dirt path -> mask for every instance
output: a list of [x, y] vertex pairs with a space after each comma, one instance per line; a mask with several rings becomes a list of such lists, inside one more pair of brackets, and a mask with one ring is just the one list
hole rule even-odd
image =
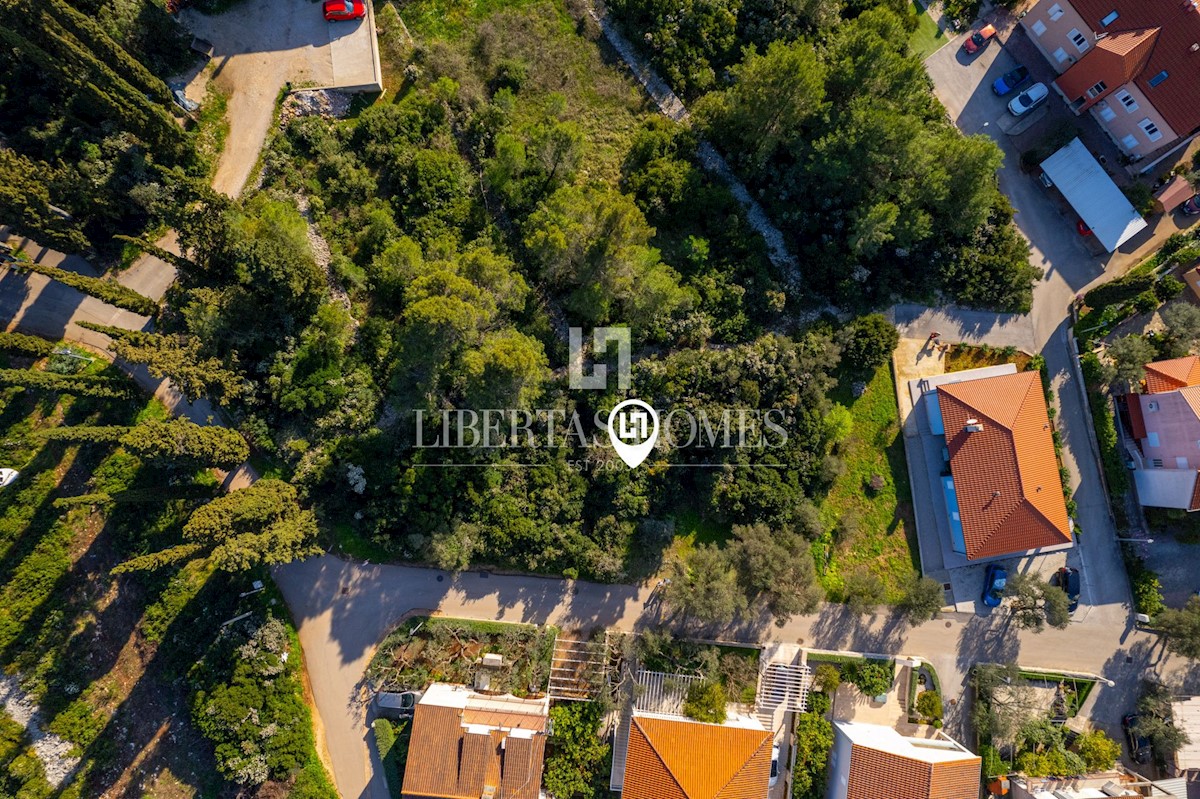
[[[788, 250], [782, 232], [773, 224], [760, 204], [755, 200], [718, 151], [706, 141], [701, 141], [698, 153], [701, 164], [725, 183], [746, 213], [748, 221], [766, 242], [770, 259], [784, 277], [790, 289], [797, 292], [804, 286], [798, 262]], [[588, 14], [599, 26], [605, 37], [665, 116], [682, 123], [690, 123], [690, 114], [681, 100], [641, 56], [608, 18], [589, 5]]]

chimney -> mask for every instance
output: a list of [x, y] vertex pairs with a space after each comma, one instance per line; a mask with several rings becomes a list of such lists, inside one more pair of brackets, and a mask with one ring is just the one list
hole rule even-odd
[[972, 418], [967, 420], [965, 429], [967, 433], [978, 432], [983, 432], [983, 425], [976, 419]]

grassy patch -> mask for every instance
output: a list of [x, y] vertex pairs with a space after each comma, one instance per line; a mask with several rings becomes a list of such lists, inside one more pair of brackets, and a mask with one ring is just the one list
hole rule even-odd
[[953, 344], [947, 352], [945, 358], [945, 372], [965, 371], [970, 369], [1014, 363], [1019, 371], [1025, 371], [1032, 357], [1014, 347], [994, 348], [985, 345], [979, 347], [963, 344]]
[[502, 667], [490, 671], [490, 690], [510, 693], [519, 696], [542, 693], [546, 689], [556, 629], [551, 627], [540, 628], [530, 625], [478, 622], [456, 619], [420, 617], [406, 620], [382, 642], [368, 669], [369, 678], [379, 690], [423, 689], [432, 681], [472, 685], [478, 668], [477, 662], [485, 654], [500, 654], [504, 660]]
[[910, 52], [919, 57], [923, 60], [938, 50], [948, 41], [948, 37], [943, 32], [939, 30], [938, 25], [919, 3], [913, 0], [912, 7], [918, 19], [918, 25], [911, 35], [909, 41]]
[[[831, 598], [841, 598], [845, 574], [859, 568], [869, 569], [884, 582], [889, 602], [899, 599], [905, 582], [912, 574], [918, 561], [916, 536], [908, 474], [899, 422], [894, 381], [889, 364], [878, 369], [861, 397], [853, 398], [848, 380], [841, 380], [833, 398], [849, 408], [854, 420], [853, 429], [841, 452], [845, 467], [820, 505], [821, 520], [831, 532], [825, 546], [832, 548], [822, 573], [822, 580]], [[818, 557], [819, 570], [823, 559]]]
[[[520, 10], [539, 4], [542, 0], [418, 0], [404, 5], [403, 18], [414, 36], [421, 38], [455, 39], [460, 37], [468, 25], [503, 11]], [[563, 24], [569, 29], [573, 26], [563, 10], [562, 15]]]
[[224, 149], [230, 127], [226, 114], [228, 97], [214, 82], [209, 82], [207, 89], [207, 94], [197, 113], [195, 127], [193, 133], [197, 155], [207, 166], [207, 174], [211, 177], [216, 171], [220, 156]]

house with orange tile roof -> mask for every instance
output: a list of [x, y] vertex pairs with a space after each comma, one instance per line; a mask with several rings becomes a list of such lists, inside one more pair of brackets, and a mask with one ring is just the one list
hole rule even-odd
[[634, 711], [628, 726], [628, 737], [621, 793], [623, 799], [766, 799], [768, 794], [774, 734], [744, 718], [735, 724], [710, 724], [678, 716]]
[[1146, 364], [1145, 393], [1118, 397], [1117, 406], [1120, 417], [1134, 443], [1128, 452], [1139, 499], [1144, 506], [1180, 509], [1190, 511], [1200, 510], [1200, 357], [1189, 356]]
[[1020, 21], [1025, 33], [1060, 76], [1052, 84], [1076, 114], [1090, 113], [1120, 149], [1135, 160], [1157, 152], [1200, 129], [1200, 50], [1200, 0], [1040, 0]]
[[1010, 363], [1007, 373], [996, 374], [997, 369], [971, 370], [940, 376], [930, 408], [934, 433], [943, 433], [950, 474], [943, 477], [943, 492], [950, 521], [951, 549], [970, 563], [1009, 555], [1050, 551], [1073, 546], [1072, 528], [1066, 507], [1041, 377], [1037, 371], [1017, 372]]
[[412, 731], [401, 793], [402, 799], [538, 799], [541, 789], [541, 779], [548, 724], [549, 698], [523, 699], [508, 695], [499, 696], [479, 693], [465, 686], [434, 682], [425, 692], [413, 711]]
[[904, 736], [891, 727], [851, 722], [834, 722], [835, 739], [830, 758], [827, 794], [830, 799], [940, 799], [978, 799], [982, 759], [940, 731], [935, 738], [916, 738]]

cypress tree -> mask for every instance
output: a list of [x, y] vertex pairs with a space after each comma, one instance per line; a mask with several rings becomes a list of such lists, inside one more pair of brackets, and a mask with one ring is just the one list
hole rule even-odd
[[30, 262], [21, 262], [20, 267], [53, 279], [109, 304], [146, 316], [154, 316], [158, 310], [158, 303], [114, 281], [82, 275], [74, 272], [47, 265]]

